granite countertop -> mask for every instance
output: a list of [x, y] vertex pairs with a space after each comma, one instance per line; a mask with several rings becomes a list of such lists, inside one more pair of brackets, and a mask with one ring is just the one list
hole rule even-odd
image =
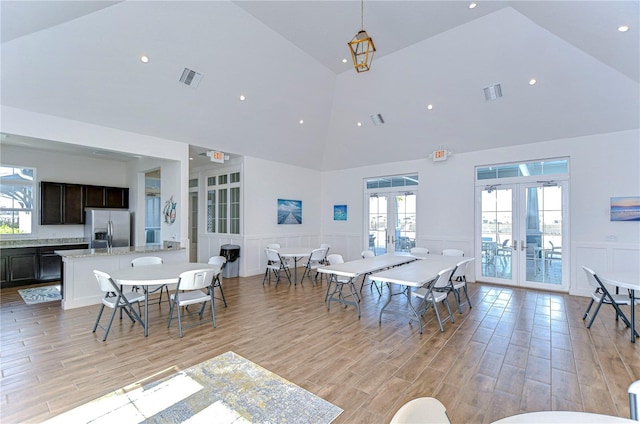
[[55, 253], [64, 258], [79, 258], [97, 256], [126, 255], [133, 253], [150, 253], [164, 251], [172, 251], [185, 250], [186, 248], [178, 246], [172, 246], [168, 247], [162, 246], [132, 246], [128, 247], [103, 248], [97, 249], [79, 249], [55, 251]]
[[89, 244], [81, 237], [77, 238], [61, 238], [39, 239], [12, 239], [0, 240], [0, 248], [16, 248], [39, 247], [65, 245], [80, 244]]

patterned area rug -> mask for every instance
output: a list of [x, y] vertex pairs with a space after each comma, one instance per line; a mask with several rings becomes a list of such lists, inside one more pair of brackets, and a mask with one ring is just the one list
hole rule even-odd
[[124, 388], [53, 418], [48, 423], [153, 423], [308, 423], [331, 423], [343, 410], [233, 352], [227, 352], [197, 365], [146, 385], [135, 384]]
[[29, 305], [54, 301], [61, 300], [62, 298], [60, 291], [61, 285], [53, 285], [51, 286], [45, 286], [33, 288], [23, 289], [19, 289], [18, 291], [25, 303]]

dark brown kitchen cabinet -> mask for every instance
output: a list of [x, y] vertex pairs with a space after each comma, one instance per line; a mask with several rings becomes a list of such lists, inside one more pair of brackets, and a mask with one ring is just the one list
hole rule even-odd
[[84, 186], [85, 192], [85, 207], [110, 208], [128, 208], [129, 202], [129, 189], [120, 187], [88, 186]]
[[100, 208], [105, 206], [105, 202], [104, 187], [100, 186], [88, 186], [86, 185], [83, 187], [85, 195], [85, 202], [84, 206], [89, 207], [96, 207]]
[[8, 263], [7, 257], [3, 255], [0, 255], [0, 282], [3, 288], [5, 286], [3, 285], [7, 282], [8, 274], [7, 261]]
[[125, 187], [114, 187], [48, 182], [40, 182], [40, 225], [85, 224], [85, 207], [106, 208], [129, 208], [129, 189]]
[[63, 212], [63, 202], [64, 184], [60, 183], [45, 182], [41, 182], [40, 189], [40, 225], [51, 225], [62, 224], [64, 223]]
[[8, 281], [14, 285], [19, 285], [24, 282], [30, 282], [37, 279], [38, 263], [38, 253], [37, 248], [20, 248], [18, 249], [11, 249], [11, 254], [7, 256]]
[[105, 187], [105, 207], [110, 208], [128, 208], [129, 204], [129, 188], [109, 187]]
[[39, 264], [38, 281], [42, 282], [49, 281], [60, 280], [62, 273], [62, 257], [53, 252], [61, 250], [84, 249], [88, 248], [88, 244], [77, 244], [75, 245], [70, 245], [48, 246], [39, 248]]
[[63, 213], [64, 224], [84, 224], [83, 191], [82, 186], [77, 184], [65, 184], [64, 190]]
[[71, 184], [48, 182], [41, 182], [40, 189], [41, 200], [40, 205], [40, 221], [41, 225], [80, 224], [84, 224], [83, 195], [82, 186], [77, 184]]
[[62, 274], [62, 258], [53, 252], [57, 250], [82, 249], [88, 249], [88, 244], [82, 243], [80, 244], [68, 244], [51, 246], [16, 248], [3, 248], [0, 252], [0, 263], [2, 274], [0, 287], [4, 288], [22, 286], [44, 282], [61, 280]]

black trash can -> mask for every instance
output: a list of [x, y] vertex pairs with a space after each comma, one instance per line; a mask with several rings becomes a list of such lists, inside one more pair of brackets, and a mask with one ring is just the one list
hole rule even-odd
[[239, 268], [240, 246], [236, 245], [229, 244], [221, 245], [220, 253], [219, 255], [225, 257], [227, 261], [222, 270], [222, 276], [225, 278], [234, 278], [239, 276]]

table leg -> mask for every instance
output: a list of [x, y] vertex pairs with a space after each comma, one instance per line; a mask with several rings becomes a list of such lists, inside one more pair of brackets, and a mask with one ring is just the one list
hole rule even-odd
[[[390, 285], [389, 290], [389, 297], [387, 301], [383, 306], [380, 312], [379, 317], [379, 322], [381, 325], [382, 315], [384, 313], [390, 313], [401, 316], [407, 316], [410, 320], [414, 319], [418, 322], [419, 328], [419, 333], [422, 334], [423, 332], [423, 326], [421, 317], [417, 311], [416, 311], [411, 302], [411, 287], [407, 286], [402, 292], [393, 293]], [[386, 311], [386, 307], [390, 304], [391, 300], [394, 295], [400, 295], [405, 293], [407, 297], [408, 306], [413, 316], [403, 314], [399, 312], [391, 311]]]
[[632, 290], [629, 290], [631, 301], [630, 310], [631, 308], [630, 316], [631, 314], [631, 342], [635, 344], [635, 339], [637, 335], [635, 328], [635, 290], [631, 289]]
[[149, 290], [145, 289], [145, 310], [144, 329], [144, 334], [146, 338], [148, 335], [148, 294]]

